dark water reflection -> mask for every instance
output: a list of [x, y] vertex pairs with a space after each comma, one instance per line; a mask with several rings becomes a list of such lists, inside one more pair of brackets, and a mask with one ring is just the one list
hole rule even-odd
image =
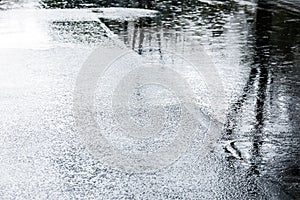
[[[256, 199], [264, 199], [262, 190], [257, 182], [261, 180], [278, 186], [278, 199], [295, 199], [300, 198], [300, 133], [300, 55], [299, 51], [300, 43], [300, 2], [296, 0], [278, 1], [259, 0], [254, 4], [242, 4], [237, 1], [211, 1], [215, 3], [204, 3], [200, 1], [141, 1], [105, 1], [87, 0], [83, 1], [43, 0], [43, 7], [52, 8], [108, 7], [113, 6], [131, 7], [152, 9], [161, 11], [159, 16], [154, 18], [141, 18], [129, 21], [123, 20], [99, 19], [129, 47], [142, 55], [146, 47], [154, 47], [158, 50], [165, 49], [183, 53], [189, 49], [197, 49], [197, 45], [209, 45], [211, 51], [215, 51], [215, 55], [222, 57], [217, 51], [224, 51], [223, 45], [227, 45], [228, 40], [225, 36], [231, 31], [237, 37], [231, 37], [233, 48], [237, 49], [241, 55], [239, 63], [246, 71], [243, 75], [245, 79], [239, 83], [244, 87], [235, 89], [234, 94], [231, 98], [224, 130], [224, 141], [229, 141], [240, 154], [244, 162], [248, 162], [247, 169], [244, 175], [248, 181], [246, 186], [251, 198]], [[77, 26], [82, 26], [87, 22], [78, 22], [78, 24], [63, 22], [56, 22], [52, 24], [56, 30], [61, 30]], [[228, 165], [240, 165], [241, 161], [226, 153], [228, 160]], [[99, 35], [105, 37], [105, 32], [95, 30]], [[235, 19], [235, 24], [229, 22], [230, 17]], [[230, 83], [234, 88], [235, 82]], [[238, 71], [235, 76], [240, 76]]]
[[[237, 124], [237, 113], [242, 112], [245, 102], [250, 95], [254, 95], [256, 99], [253, 105], [255, 121], [250, 135], [252, 141], [251, 156], [251, 164], [248, 175], [251, 176], [259, 176], [263, 174], [267, 176], [273, 176], [282, 187], [282, 189], [288, 192], [291, 198], [299, 198], [299, 125], [294, 125], [299, 123], [299, 105], [299, 67], [299, 13], [292, 13], [288, 10], [281, 9], [276, 5], [267, 1], [262, 0], [258, 2], [255, 23], [253, 27], [254, 33], [254, 38], [249, 38], [253, 46], [253, 61], [248, 80], [239, 99], [231, 107], [228, 117], [227, 127], [226, 131], [228, 135], [234, 135]], [[277, 142], [272, 148], [276, 149], [273, 155], [273, 161], [266, 163], [264, 161], [264, 153], [263, 149], [266, 144], [275, 141]], [[284, 117], [280, 117], [282, 110], [282, 105], [286, 108], [285, 112], [288, 114]], [[278, 97], [284, 95], [288, 100], [283, 103]], [[287, 130], [279, 130], [274, 127], [282, 125]]]

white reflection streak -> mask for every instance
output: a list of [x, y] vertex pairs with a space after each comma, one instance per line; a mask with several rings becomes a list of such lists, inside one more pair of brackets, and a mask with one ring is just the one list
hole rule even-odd
[[10, 10], [8, 11], [3, 11], [0, 15], [0, 48], [6, 48], [29, 49], [42, 49], [49, 48], [51, 39], [48, 34], [47, 30], [47, 23], [40, 23], [39, 16], [34, 12], [29, 12], [25, 10]]

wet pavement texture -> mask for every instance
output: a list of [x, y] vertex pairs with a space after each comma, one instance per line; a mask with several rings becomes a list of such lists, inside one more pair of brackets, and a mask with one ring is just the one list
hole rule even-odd
[[[70, 0], [14, 1], [0, 0], [0, 145], [0, 199], [300, 199], [300, 193], [300, 122], [300, 4], [299, 0], [217, 1], [212, 0], [170, 1], [122, 1]], [[77, 77], [84, 63], [96, 47], [115, 46], [115, 39], [138, 55], [143, 56], [151, 49], [159, 56], [164, 56], [163, 51], [175, 52], [180, 56], [195, 55], [204, 48], [216, 68], [223, 85], [225, 94], [226, 116], [222, 128], [214, 130], [220, 135], [217, 141], [209, 146], [209, 153], [203, 154], [200, 139], [193, 142], [190, 147], [176, 162], [160, 170], [149, 173], [124, 172], [106, 165], [89, 153], [76, 128], [73, 106], [74, 91]], [[102, 7], [121, 7], [147, 9], [139, 12], [135, 10], [103, 10]], [[208, 109], [212, 118], [218, 118], [219, 114]], [[148, 9], [158, 11], [149, 14]]]

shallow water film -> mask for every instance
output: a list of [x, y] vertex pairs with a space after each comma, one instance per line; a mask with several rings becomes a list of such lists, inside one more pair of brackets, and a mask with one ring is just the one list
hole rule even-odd
[[157, 0], [153, 1], [141, 0], [0, 0], [0, 199], [246, 199], [300, 199], [300, 0]]

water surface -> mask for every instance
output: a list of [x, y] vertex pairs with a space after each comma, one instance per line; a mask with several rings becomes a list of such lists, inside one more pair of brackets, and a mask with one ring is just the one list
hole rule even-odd
[[[11, 2], [1, 1], [0, 20], [0, 108], [2, 115], [0, 123], [1, 137], [1, 158], [0, 194], [4, 199], [25, 198], [51, 198], [55, 199], [86, 198], [112, 199], [117, 198], [136, 199], [300, 199], [299, 149], [300, 59], [299, 49], [300, 41], [300, 4], [298, 0], [258, 1], [159, 1], [155, 3], [123, 1], [44, 1], [17, 1]], [[111, 41], [112, 35], [139, 55], [145, 55], [151, 47], [159, 56], [162, 51], [173, 51], [180, 55], [194, 55], [203, 48], [212, 60], [220, 75], [226, 96], [226, 117], [219, 141], [213, 145], [209, 154], [203, 157], [196, 140], [190, 149], [174, 164], [156, 172], [148, 174], [127, 173], [110, 168], [89, 154], [74, 128], [73, 95], [76, 79], [82, 65], [95, 47], [114, 45]], [[141, 16], [130, 18], [125, 17], [124, 13], [105, 15], [91, 10], [103, 7], [125, 7], [158, 10], [156, 16]]]

